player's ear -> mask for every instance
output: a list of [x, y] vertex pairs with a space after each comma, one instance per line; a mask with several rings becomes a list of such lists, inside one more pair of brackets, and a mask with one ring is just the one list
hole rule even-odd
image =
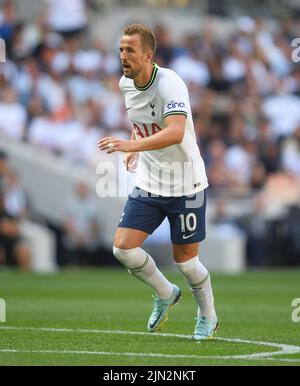
[[147, 60], [147, 62], [152, 62], [154, 57], [153, 51], [149, 49], [147, 52], [146, 58]]

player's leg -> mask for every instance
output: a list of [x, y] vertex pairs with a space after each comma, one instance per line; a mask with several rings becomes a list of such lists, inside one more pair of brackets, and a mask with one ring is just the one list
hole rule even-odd
[[205, 213], [206, 201], [205, 192], [200, 192], [197, 199], [195, 201], [195, 205], [187, 205], [184, 201], [183, 197], [177, 208], [177, 212], [168, 214], [168, 218], [171, 226], [171, 234], [173, 245], [173, 254], [176, 265], [180, 272], [184, 275], [188, 282], [198, 306], [198, 319], [193, 337], [198, 340], [204, 339], [212, 336], [217, 326], [217, 317], [214, 305], [214, 299], [210, 277], [209, 273], [203, 264], [199, 261], [199, 242], [205, 238]]
[[198, 312], [197, 316], [198, 318], [194, 334], [194, 338], [199, 340], [211, 337], [217, 328], [217, 317], [214, 304], [214, 299], [210, 276], [205, 266], [199, 261], [198, 252], [199, 243], [194, 243], [192, 244], [173, 244], [173, 253], [177, 268], [184, 275], [188, 282], [194, 297], [198, 305]]
[[163, 220], [165, 216], [159, 208], [129, 197], [129, 199], [122, 214], [119, 226], [116, 233], [113, 251], [115, 256], [128, 270], [132, 274], [152, 287], [158, 296], [155, 297], [154, 308], [148, 323], [148, 328], [151, 332], [159, 330], [167, 318], [168, 313], [171, 307], [178, 302], [181, 294], [177, 286], [168, 281], [165, 276], [161, 273], [152, 257], [140, 247], [144, 241], [160, 224]]
[[122, 227], [118, 227], [115, 234], [114, 246], [118, 248], [125, 249], [130, 249], [140, 247], [144, 242], [149, 235], [148, 233], [137, 229]]
[[142, 280], [153, 288], [160, 299], [169, 299], [173, 292], [173, 286], [159, 270], [153, 258], [145, 251], [141, 247], [141, 246], [148, 235], [146, 232], [130, 228], [126, 228], [122, 227], [117, 229], [113, 251], [116, 258], [128, 269], [130, 273]]
[[210, 320], [216, 320], [216, 314], [214, 304], [214, 300], [210, 277], [209, 273], [205, 266], [199, 261], [199, 243], [195, 243], [191, 244], [173, 244], [173, 254], [176, 265], [178, 269], [186, 278], [190, 286], [195, 299], [199, 306], [199, 317], [205, 317]]

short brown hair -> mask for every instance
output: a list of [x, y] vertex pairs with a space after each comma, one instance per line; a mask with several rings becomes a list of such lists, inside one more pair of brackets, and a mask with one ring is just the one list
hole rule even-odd
[[146, 46], [152, 50], [154, 55], [155, 55], [156, 49], [156, 40], [154, 35], [152, 31], [146, 26], [142, 24], [132, 24], [127, 26], [124, 30], [124, 35], [128, 35], [131, 36], [137, 34], [141, 35], [141, 40], [142, 44], [144, 47]]

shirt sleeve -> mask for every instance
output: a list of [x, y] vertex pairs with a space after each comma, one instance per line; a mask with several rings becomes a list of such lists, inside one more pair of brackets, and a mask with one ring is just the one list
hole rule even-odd
[[167, 116], [174, 115], [183, 115], [186, 117], [188, 116], [188, 112], [189, 100], [188, 91], [186, 86], [182, 80], [178, 77], [173, 77], [168, 79], [164, 79], [162, 83], [161, 81], [160, 94], [162, 99], [163, 107], [163, 116], [164, 120]]

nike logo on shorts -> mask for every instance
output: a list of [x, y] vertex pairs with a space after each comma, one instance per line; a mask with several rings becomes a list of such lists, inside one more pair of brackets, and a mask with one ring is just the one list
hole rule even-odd
[[193, 236], [193, 234], [194, 236], [196, 232], [195, 232], [190, 235], [183, 235], [183, 239], [187, 239]]

